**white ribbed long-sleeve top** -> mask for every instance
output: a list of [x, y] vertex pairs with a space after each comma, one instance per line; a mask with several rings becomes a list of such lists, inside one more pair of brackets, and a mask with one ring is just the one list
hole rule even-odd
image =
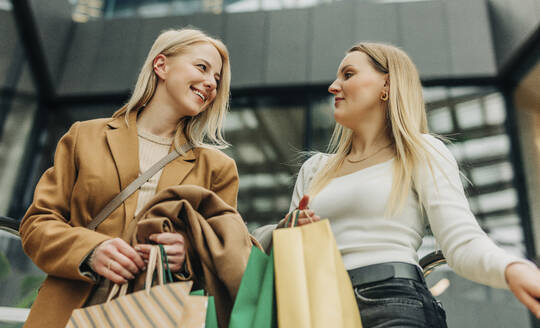
[[[509, 254], [500, 248], [482, 231], [470, 209], [463, 189], [457, 164], [452, 154], [440, 140], [426, 134], [424, 137], [432, 157], [432, 165], [433, 175], [427, 165], [418, 168], [414, 174], [415, 187], [409, 193], [404, 209], [391, 217], [385, 217], [385, 212], [389, 199], [393, 177], [393, 159], [334, 179], [312, 199], [309, 206], [322, 218], [328, 218], [346, 268], [351, 269], [377, 263], [396, 261], [418, 264], [417, 250], [420, 246], [428, 222], [449, 264], [455, 272], [468, 279], [497, 288], [507, 288], [504, 273], [506, 266], [514, 261], [532, 263]], [[324, 164], [329, 156], [325, 154], [316, 154], [304, 163], [299, 173], [291, 200], [291, 210], [297, 207], [301, 198], [307, 192], [315, 174]], [[275, 226], [266, 226], [258, 229], [252, 234], [266, 245]], [[418, 196], [421, 192], [425, 216], [421, 213]]]

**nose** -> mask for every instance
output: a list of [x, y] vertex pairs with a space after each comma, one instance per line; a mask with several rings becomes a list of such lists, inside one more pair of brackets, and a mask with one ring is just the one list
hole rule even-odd
[[331, 93], [335, 95], [340, 92], [340, 87], [338, 82], [337, 79], [329, 86], [328, 90], [330, 94]]
[[214, 77], [209, 77], [208, 78], [207, 77], [203, 83], [203, 87], [204, 86], [206, 90], [211, 91], [212, 91], [217, 88], [217, 83]]

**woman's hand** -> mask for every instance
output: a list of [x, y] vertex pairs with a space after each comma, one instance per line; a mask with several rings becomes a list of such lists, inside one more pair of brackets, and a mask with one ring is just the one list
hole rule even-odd
[[[185, 260], [185, 253], [184, 240], [183, 236], [179, 233], [167, 232], [162, 233], [150, 235], [149, 239], [154, 242], [158, 244], [162, 244], [166, 253], [169, 266], [171, 272], [176, 272], [180, 271]], [[149, 256], [152, 245], [146, 244], [140, 244], [134, 247], [147, 263]]]
[[540, 298], [540, 271], [539, 269], [524, 263], [516, 262], [508, 265], [505, 270], [505, 277], [510, 289], [519, 301], [525, 305], [536, 317], [540, 319], [540, 304], [538, 298]]
[[90, 267], [93, 271], [117, 284], [124, 284], [128, 280], [134, 278], [134, 275], [145, 269], [145, 264], [142, 257], [127, 243], [120, 238], [116, 238], [107, 240], [96, 247], [89, 262]]
[[[297, 219], [297, 221], [296, 226], [300, 226], [308, 224], [314, 222], [320, 221], [320, 217], [316, 215], [315, 214], [313, 210], [307, 209], [305, 210], [301, 210]], [[277, 227], [280, 228], [284, 228], [285, 226], [286, 218], [283, 218], [279, 223]], [[290, 228], [290, 224], [289, 222], [289, 226]]]

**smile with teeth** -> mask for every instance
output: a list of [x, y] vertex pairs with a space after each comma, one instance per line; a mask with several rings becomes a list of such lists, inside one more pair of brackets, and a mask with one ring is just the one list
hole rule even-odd
[[206, 97], [203, 93], [196, 89], [192, 88], [193, 92], [201, 98], [204, 103], [206, 101]]

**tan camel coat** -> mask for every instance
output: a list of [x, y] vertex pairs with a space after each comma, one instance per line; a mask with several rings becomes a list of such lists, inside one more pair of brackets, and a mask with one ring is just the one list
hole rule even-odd
[[[228, 327], [230, 316], [234, 303], [248, 260], [252, 244], [248, 231], [241, 217], [236, 210], [226, 203], [213, 192], [199, 186], [189, 185], [172, 186], [161, 191], [147, 203], [138, 216], [133, 220], [128, 228], [124, 239], [129, 241], [133, 245], [140, 243], [148, 243], [147, 237], [153, 232], [161, 232], [163, 226], [172, 226], [173, 230], [182, 233], [185, 238], [187, 253], [186, 262], [188, 270], [188, 277], [195, 281], [196, 285], [204, 287], [208, 294], [214, 296], [219, 327]], [[141, 274], [137, 278], [135, 283], [136, 289], [144, 288], [145, 275]], [[253, 244], [258, 245], [256, 240]]]
[[[124, 118], [100, 119], [75, 123], [58, 143], [54, 159], [54, 165], [44, 173], [35, 189], [34, 200], [21, 223], [20, 232], [25, 252], [48, 276], [42, 285], [24, 327], [64, 327], [73, 309], [81, 307], [89, 296], [94, 282], [79, 271], [80, 264], [93, 249], [102, 242], [113, 237], [121, 237], [134, 216], [138, 195], [137, 191], [119, 207], [94, 231], [84, 228], [110, 200], [139, 175], [138, 142], [136, 123], [136, 111], [129, 115], [129, 127]], [[164, 168], [157, 187], [157, 192], [169, 186], [183, 184], [197, 185], [213, 191], [235, 209], [238, 189], [238, 176], [235, 162], [220, 151], [204, 148], [195, 148], [170, 163]]]

